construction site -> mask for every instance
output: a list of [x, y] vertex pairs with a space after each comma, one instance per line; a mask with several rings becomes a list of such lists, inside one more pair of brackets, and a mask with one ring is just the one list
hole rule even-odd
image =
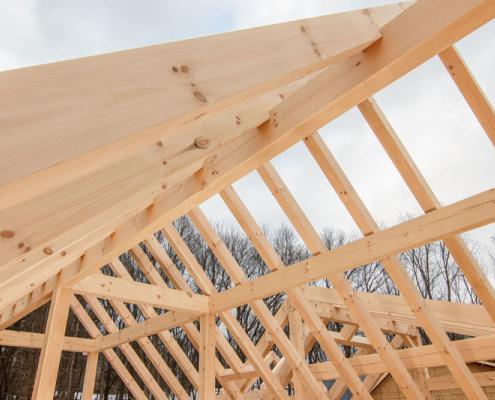
[[[495, 19], [495, 0], [419, 0], [350, 11], [186, 40], [0, 72], [0, 400], [278, 399], [480, 400], [495, 399], [495, 294], [492, 270], [484, 268], [463, 234], [495, 223], [495, 187], [451, 202], [441, 202], [375, 95], [431, 59], [436, 59], [480, 128], [489, 151], [495, 150], [495, 110], [456, 44]], [[422, 212], [388, 227], [374, 216], [329, 145], [321, 129], [352, 109], [359, 113]], [[303, 147], [359, 232], [344, 238], [320, 229], [307, 215], [312, 211], [299, 202], [274, 160], [297, 144]], [[268, 231], [252, 212], [236, 183], [250, 174], [256, 174], [292, 228]], [[425, 284], [424, 270], [416, 268], [421, 257], [440, 261], [438, 276], [446, 277], [441, 296]], [[217, 224], [203, 205], [214, 197], [230, 212], [238, 230]], [[320, 189], [302, 181], [297, 184], [310, 196], [319, 196]], [[292, 157], [292, 169], [302, 168], [298, 157]], [[483, 174], [493, 181], [495, 171], [486, 168]]]

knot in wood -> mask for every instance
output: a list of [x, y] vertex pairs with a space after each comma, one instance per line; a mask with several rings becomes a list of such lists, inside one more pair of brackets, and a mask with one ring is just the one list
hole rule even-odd
[[210, 142], [210, 140], [206, 138], [202, 137], [199, 137], [195, 139], [194, 144], [195, 147], [201, 149], [205, 149], [209, 146]]
[[0, 234], [1, 237], [9, 239], [15, 236], [15, 233], [13, 231], [9, 230], [3, 230], [5, 231], [1, 231]]
[[202, 93], [198, 91], [194, 91], [193, 94], [199, 101], [203, 103], [207, 103], [207, 99]]

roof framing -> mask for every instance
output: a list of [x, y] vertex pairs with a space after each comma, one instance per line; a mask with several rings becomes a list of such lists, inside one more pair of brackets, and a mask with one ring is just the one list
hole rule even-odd
[[[372, 95], [437, 54], [490, 139], [495, 146], [495, 111], [454, 46], [460, 39], [495, 17], [494, 0], [418, 0], [173, 43], [0, 73], [0, 122], [2, 146], [0, 161], [0, 345], [42, 349], [33, 390], [33, 399], [53, 397], [61, 351], [88, 352], [83, 399], [92, 398], [99, 353], [103, 354], [136, 399], [167, 398], [161, 381], [181, 400], [191, 396], [149, 338], [153, 335], [171, 354], [201, 399], [290, 398], [286, 385], [291, 384], [299, 400], [305, 392], [318, 399], [339, 399], [348, 387], [356, 399], [371, 399], [371, 391], [388, 372], [407, 399], [432, 399], [432, 391], [459, 387], [468, 399], [487, 399], [482, 387], [493, 384], [493, 373], [472, 373], [465, 363], [495, 359], [495, 291], [459, 234], [495, 221], [495, 188], [443, 207], [436, 197]], [[357, 107], [426, 214], [381, 231], [317, 130], [353, 107]], [[337, 249], [329, 250], [269, 160], [302, 140], [364, 236]], [[397, 257], [400, 252], [442, 239], [483, 304], [477, 306], [423, 299]], [[231, 185], [251, 171], [257, 171], [310, 252], [308, 259], [286, 266]], [[251, 281], [199, 207], [202, 202], [218, 193], [271, 272]], [[172, 222], [185, 213], [234, 284], [220, 293]], [[343, 272], [379, 259], [402, 295], [396, 296], [355, 292]], [[44, 335], [4, 329], [51, 299], [48, 323]], [[231, 310], [247, 303], [267, 332], [254, 344]], [[64, 337], [69, 308], [80, 320], [92, 339]], [[180, 328], [200, 355], [197, 367], [185, 352], [170, 330]], [[274, 316], [262, 299], [284, 291], [287, 302]], [[126, 251], [144, 277], [142, 282], [134, 281], [119, 256]], [[309, 365], [305, 356], [317, 342], [330, 360]], [[452, 377], [430, 379], [424, 369], [446, 365]], [[158, 231], [168, 242], [184, 269], [181, 273], [156, 235]], [[332, 289], [305, 285], [324, 278], [332, 282]], [[246, 357], [244, 362], [226, 338], [230, 334]], [[424, 330], [432, 345], [421, 345], [418, 329]], [[353, 357], [344, 357], [342, 345], [356, 349]], [[126, 304], [135, 306], [143, 318], [135, 319]], [[447, 333], [466, 335], [467, 339], [451, 341]], [[339, 332], [328, 329], [328, 322], [344, 325]], [[413, 377], [412, 369], [422, 370], [422, 383]], [[126, 326], [121, 330], [111, 315], [116, 315]], [[330, 391], [322, 382], [337, 379]], [[259, 378], [262, 385], [256, 391], [252, 383]], [[148, 369], [141, 352], [157, 373]], [[126, 369], [124, 357], [135, 372]], [[113, 314], [100, 300], [105, 298]]]

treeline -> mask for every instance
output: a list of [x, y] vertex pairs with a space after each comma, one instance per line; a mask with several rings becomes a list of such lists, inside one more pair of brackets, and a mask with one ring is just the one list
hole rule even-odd
[[[424, 298], [459, 302], [478, 303], [478, 299], [458, 266], [443, 243], [437, 242], [403, 253], [400, 257]], [[0, 400], [29, 400], [35, 376], [39, 350], [4, 347], [0, 347]], [[176, 227], [219, 292], [232, 287], [231, 280], [194, 227], [186, 217], [176, 221]], [[225, 224], [217, 224], [216, 229], [237, 261], [251, 280], [270, 271], [246, 236], [238, 228]], [[86, 357], [82, 354], [63, 352], [57, 384], [57, 399], [77, 399], [82, 389]], [[346, 272], [347, 276], [355, 289], [359, 291], [395, 294], [399, 293], [379, 261]], [[311, 255], [291, 228], [283, 226], [276, 229], [265, 228], [265, 232], [283, 261], [287, 265], [303, 260]], [[100, 354], [95, 392], [99, 394], [99, 399], [132, 399], [125, 386], [104, 357]], [[255, 344], [264, 333], [264, 328], [248, 306], [242, 306], [235, 309], [235, 316]], [[44, 333], [49, 304], [14, 324], [10, 329]], [[151, 339], [153, 343], [189, 393], [196, 398], [196, 393], [175, 361], [155, 334]], [[334, 229], [325, 229], [320, 234], [328, 249], [333, 249], [353, 240], [353, 236]], [[198, 353], [182, 329], [178, 328], [171, 332], [196, 367], [198, 364]], [[147, 281], [131, 256], [127, 253], [119, 257], [136, 281]], [[67, 336], [90, 337], [71, 311], [66, 332]], [[150, 370], [157, 381], [171, 397], [169, 389], [135, 341], [132, 346]], [[285, 300], [284, 294], [279, 294], [264, 300], [272, 313], [276, 313]], [[157, 236], [178, 269], [184, 272], [184, 266], [162, 235]], [[308, 354], [310, 363], [327, 360], [317, 343]], [[115, 322], [121, 329], [126, 325], [107, 301], [100, 301]], [[117, 353], [146, 393], [149, 394], [138, 375], [118, 349]], [[137, 306], [128, 305], [129, 310], [138, 321], [144, 318]], [[245, 357], [235, 341], [227, 332], [227, 338], [244, 362]], [[88, 310], [90, 315], [103, 334], [105, 329], [80, 297], [81, 302]], [[199, 290], [188, 274], [184, 273], [194, 290]], [[330, 282], [323, 280], [316, 284], [331, 287]], [[339, 330], [337, 324], [329, 324], [329, 329]], [[476, 256], [480, 255], [475, 246], [470, 245]], [[143, 246], [153, 263], [158, 267], [148, 250]], [[489, 258], [490, 265], [495, 265], [495, 259]], [[342, 348], [349, 355], [353, 350]], [[163, 278], [168, 282], [167, 277], [162, 273]], [[428, 341], [426, 335], [423, 340]]]

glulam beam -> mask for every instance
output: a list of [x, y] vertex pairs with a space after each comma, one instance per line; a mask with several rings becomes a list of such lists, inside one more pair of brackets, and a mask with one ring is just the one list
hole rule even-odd
[[[381, 43], [390, 42], [387, 46], [371, 46], [374, 50], [366, 53], [360, 65], [366, 66], [370, 63], [370, 68], [356, 68], [355, 64], [344, 63], [338, 69], [342, 74], [335, 74], [334, 79], [347, 84], [338, 95], [326, 92], [325, 105], [340, 103], [362, 99], [371, 94], [376, 85], [369, 84], [373, 81], [385, 85], [393, 81], [432, 55], [450, 45], [456, 40], [487, 21], [491, 16], [491, 10], [488, 2], [477, 2], [466, 0], [457, 2], [454, 6], [440, 2], [417, 2], [398, 17], [403, 23], [387, 25]], [[292, 126], [290, 131], [281, 130], [264, 135], [250, 133], [242, 138], [242, 147], [234, 140], [230, 149], [241, 149], [247, 153], [240, 158], [238, 152], [234, 151], [225, 158], [225, 152], [221, 151], [221, 164], [213, 164], [214, 178], [205, 170], [204, 176], [208, 178], [205, 183], [198, 183], [195, 178], [187, 179], [178, 186], [174, 186], [155, 198], [152, 207], [147, 209], [145, 204], [140, 205], [145, 209], [138, 212], [132, 223], [116, 221], [114, 226], [98, 229], [99, 240], [115, 231], [101, 256], [101, 265], [105, 264], [103, 259], [111, 255], [110, 259], [138, 242], [140, 238], [150, 235], [162, 225], [218, 191], [212, 184], [212, 180], [222, 187], [251, 170], [300, 139]], [[57, 257], [49, 258], [38, 252], [34, 262], [43, 264], [44, 268], [37, 268], [36, 273], [41, 275], [51, 263], [50, 272], [62, 267], [70, 259], [62, 260]], [[73, 243], [70, 247], [53, 249], [55, 255], [62, 251], [72, 257], [87, 245]], [[421, 30], [411, 29], [415, 33], [411, 40], [400, 41], [403, 26], [419, 25]], [[19, 274], [25, 272], [36, 285], [41, 284], [33, 274], [27, 274], [24, 267], [13, 269]], [[435, 15], [444, 13], [444, 8], [449, 10], [445, 19], [434, 18]], [[247, 155], [255, 165], [248, 166], [244, 161]], [[360, 99], [355, 99], [350, 93], [356, 93], [359, 85]], [[427, 25], [424, 20], [426, 14], [432, 18]], [[266, 128], [254, 131], [266, 133]], [[298, 111], [294, 116], [303, 117]], [[325, 85], [326, 88], [339, 85]], [[374, 58], [378, 62], [370, 62]], [[264, 142], [260, 136], [266, 137]], [[321, 114], [319, 109], [314, 112]], [[91, 237], [96, 240], [96, 234]], [[27, 264], [32, 265], [30, 260]]]

